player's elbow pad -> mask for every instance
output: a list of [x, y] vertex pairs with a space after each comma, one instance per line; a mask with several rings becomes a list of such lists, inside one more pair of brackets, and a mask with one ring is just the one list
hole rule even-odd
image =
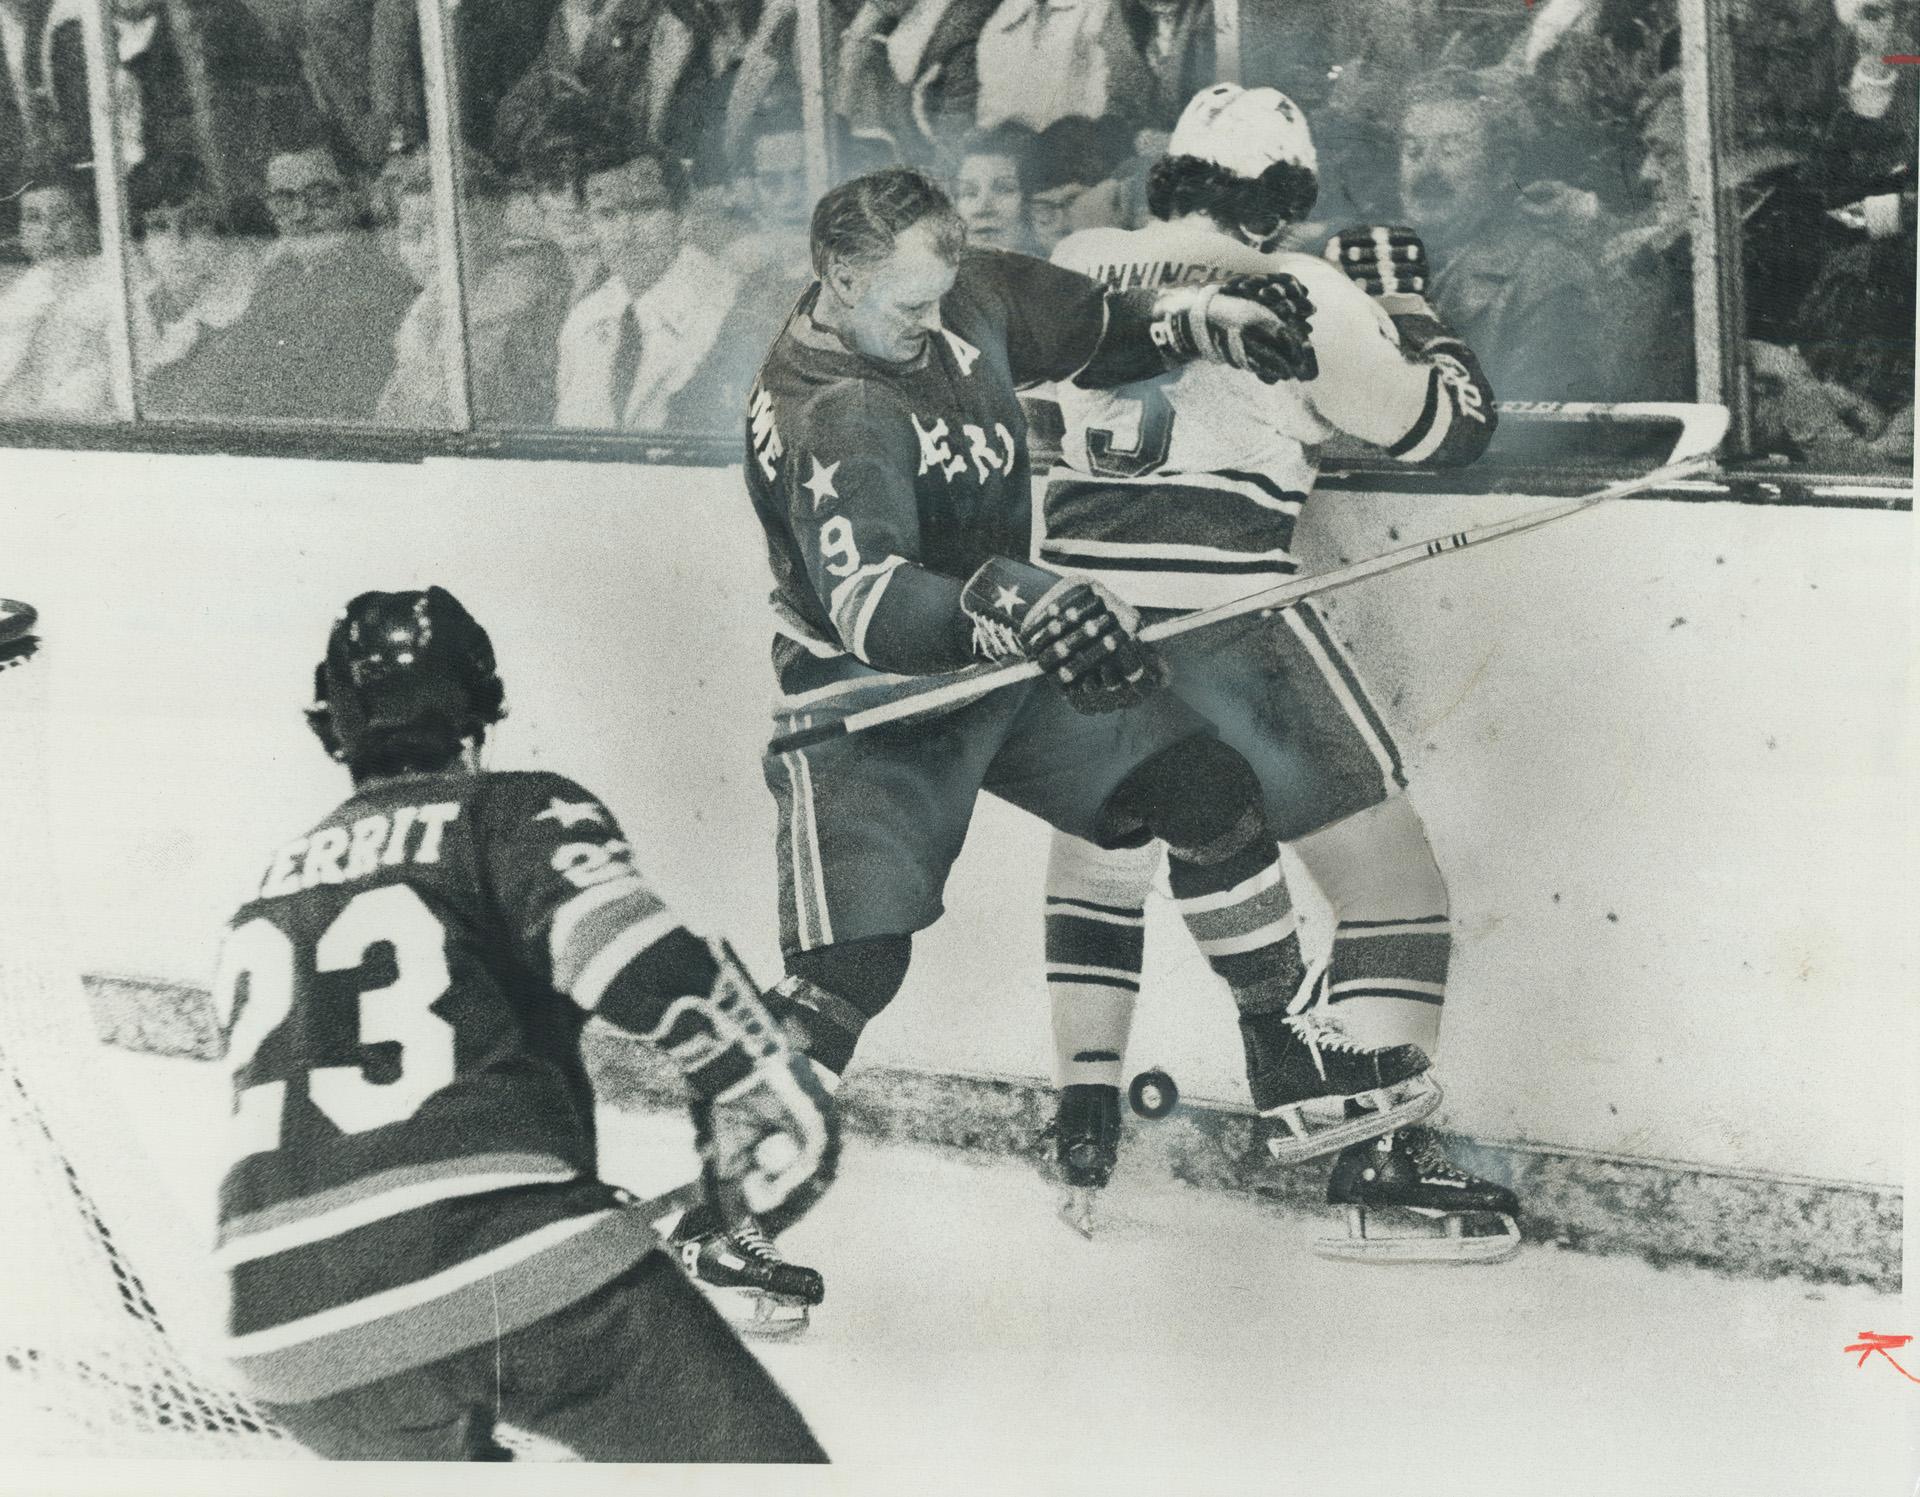
[[1384, 298], [1409, 304], [1405, 310], [1392, 310], [1392, 320], [1406, 352], [1429, 371], [1425, 398], [1415, 425], [1387, 451], [1401, 462], [1445, 469], [1470, 465], [1486, 451], [1498, 423], [1493, 389], [1471, 348], [1448, 329], [1421, 297]]
[[960, 604], [962, 583], [911, 564], [897, 568], [891, 584], [877, 605], [862, 641], [861, 659], [879, 670], [921, 676], [955, 670], [972, 663], [972, 630]]
[[1075, 385], [1091, 389], [1107, 389], [1151, 378], [1167, 371], [1171, 362], [1164, 345], [1156, 340], [1153, 332], [1160, 295], [1150, 290], [1108, 291], [1105, 300], [1107, 318], [1100, 340], [1087, 364], [1072, 378]]
[[766, 1008], [748, 974], [724, 942], [707, 943], [682, 927], [670, 933], [627, 964], [610, 985], [600, 1010], [608, 1020], [655, 1043], [676, 1063], [696, 1097], [711, 1098], [744, 1081], [758, 1064], [787, 1048], [783, 1032]]

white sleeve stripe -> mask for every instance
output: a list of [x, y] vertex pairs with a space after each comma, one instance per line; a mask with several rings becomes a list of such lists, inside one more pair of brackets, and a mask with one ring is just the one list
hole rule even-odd
[[566, 991], [581, 1008], [591, 1011], [597, 1008], [610, 984], [628, 964], [681, 926], [671, 911], [663, 908], [630, 925], [599, 949]]
[[829, 613], [835, 629], [848, 649], [863, 659], [861, 645], [874, 603], [894, 570], [905, 564], [905, 557], [890, 555], [882, 561], [856, 571], [835, 588], [829, 599]]
[[1400, 461], [1410, 463], [1420, 462], [1431, 456], [1444, 442], [1455, 420], [1457, 396], [1451, 384], [1435, 375], [1439, 388], [1439, 396], [1433, 420], [1425, 436], [1413, 446], [1397, 454]]
[[872, 619], [898, 565], [903, 564], [902, 559], [896, 557], [891, 559], [889, 564], [870, 589], [853, 622], [853, 633], [846, 641], [853, 654], [862, 660], [866, 660], [866, 635]]
[[644, 881], [637, 875], [626, 875], [592, 887], [566, 901], [552, 914], [549, 941], [552, 970], [557, 972], [561, 969], [569, 943], [579, 924], [586, 916], [608, 904], [631, 895], [652, 896]]

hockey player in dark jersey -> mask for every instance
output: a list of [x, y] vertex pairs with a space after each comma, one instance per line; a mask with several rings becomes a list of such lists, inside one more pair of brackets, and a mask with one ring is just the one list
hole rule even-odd
[[581, 1027], [594, 1015], [659, 1045], [685, 1073], [709, 1192], [722, 1219], [787, 1225], [831, 1182], [839, 1146], [830, 1100], [725, 945], [691, 935], [650, 891], [611, 812], [583, 787], [550, 772], [483, 772], [478, 748], [505, 705], [488, 637], [454, 597], [441, 588], [357, 596], [332, 630], [309, 717], [324, 746], [352, 772], [355, 793], [309, 832], [278, 849], [226, 938], [213, 994], [234, 1085], [232, 1163], [220, 1187], [217, 1261], [230, 1277], [229, 1354], [267, 1410], [307, 1447], [337, 1459], [501, 1459], [501, 1429], [520, 1429], [594, 1461], [824, 1461], [805, 1423], [704, 1295], [684, 1278], [631, 1198], [597, 1178], [594, 1100], [580, 1052]]
[[1055, 379], [1107, 386], [1198, 361], [1246, 370], [1265, 382], [1312, 378], [1307, 300], [1285, 275], [1152, 292], [1113, 291], [1035, 259], [966, 245], [964, 226], [939, 188], [920, 173], [896, 168], [855, 179], [822, 197], [812, 218], [811, 251], [817, 279], [770, 350], [749, 402], [747, 482], [770, 548], [783, 731], [891, 694], [914, 677], [1019, 657], [1041, 664], [1044, 678], [995, 692], [933, 719], [768, 756], [764, 770], [777, 802], [782, 934], [789, 976], [775, 992], [826, 1069], [843, 1073], [865, 1028], [902, 986], [914, 933], [933, 923], [978, 795], [983, 789], [1075, 835], [1108, 845], [1158, 837], [1170, 846], [1171, 878], [1246, 1016], [1250, 1085], [1268, 1107], [1313, 1103], [1345, 1115], [1346, 1137], [1363, 1140], [1423, 1115], [1436, 1102], [1416, 1049], [1361, 1046], [1331, 1021], [1289, 1019], [1281, 986], [1278, 850], [1252, 769], [1164, 685], [1163, 663], [1137, 636], [1137, 617], [1100, 586], [1030, 563], [1032, 501], [1021, 387]]
[[[1278, 584], [1297, 571], [1291, 534], [1316, 478], [1318, 445], [1335, 435], [1359, 438], [1404, 461], [1459, 467], [1482, 454], [1494, 430], [1493, 394], [1471, 349], [1441, 324], [1424, 299], [1425, 251], [1410, 229], [1362, 226], [1338, 235], [1323, 258], [1277, 248], [1290, 225], [1305, 218], [1317, 192], [1317, 159], [1305, 116], [1278, 91], [1217, 84], [1192, 99], [1149, 179], [1150, 225], [1079, 232], [1056, 247], [1055, 261], [1113, 284], [1203, 281], [1263, 272], [1295, 275], [1313, 298], [1317, 379], [1274, 387], [1231, 370], [1195, 366], [1107, 392], [1062, 386], [1063, 463], [1045, 479], [1038, 558], [1091, 574], [1132, 604], [1165, 618]], [[1309, 977], [1295, 932], [1281, 946], [1297, 1013], [1332, 1013], [1367, 1043], [1436, 1050], [1452, 940], [1447, 891], [1384, 718], [1315, 607], [1305, 602], [1269, 618], [1251, 618], [1191, 635], [1168, 649], [1178, 688], [1257, 769], [1270, 823], [1329, 901], [1334, 922], [1330, 958]], [[1121, 1067], [1143, 964], [1144, 905], [1159, 859], [1152, 848], [1108, 851], [1056, 834], [1049, 869], [1046, 946], [1061, 1096], [1054, 1134], [1072, 1222], [1083, 1230], [1117, 1159]], [[1366, 1142], [1321, 1134], [1289, 1157], [1339, 1150], [1328, 1189], [1349, 1230], [1319, 1244], [1327, 1256], [1389, 1260], [1499, 1261], [1519, 1247], [1513, 1193], [1454, 1167], [1429, 1129], [1415, 1124]]]

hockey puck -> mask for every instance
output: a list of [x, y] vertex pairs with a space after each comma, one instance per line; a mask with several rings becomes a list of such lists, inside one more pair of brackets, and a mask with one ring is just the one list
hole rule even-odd
[[37, 620], [37, 612], [31, 605], [16, 600], [0, 597], [0, 642], [9, 641], [29, 632]]
[[1169, 1074], [1159, 1069], [1152, 1069], [1136, 1075], [1130, 1085], [1128, 1095], [1131, 1108], [1140, 1117], [1151, 1120], [1159, 1120], [1169, 1115], [1178, 1104], [1179, 1096], [1177, 1085]]
[[37, 619], [37, 611], [30, 605], [16, 600], [0, 598], [0, 669], [22, 663], [34, 653], [39, 641], [32, 631]]

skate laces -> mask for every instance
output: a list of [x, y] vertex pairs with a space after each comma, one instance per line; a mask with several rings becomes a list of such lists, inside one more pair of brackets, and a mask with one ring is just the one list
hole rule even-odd
[[1437, 1138], [1430, 1132], [1423, 1129], [1412, 1141], [1411, 1152], [1424, 1173], [1429, 1176], [1438, 1176], [1460, 1181], [1469, 1181], [1473, 1178], [1460, 1168], [1441, 1151]]
[[766, 1264], [778, 1264], [786, 1262], [756, 1223], [745, 1222], [728, 1234], [728, 1240], [744, 1255]]
[[1315, 1011], [1310, 1010], [1304, 1013], [1287, 1015], [1284, 1022], [1300, 1038], [1318, 1049], [1362, 1053], [1367, 1050], [1332, 1017]]

